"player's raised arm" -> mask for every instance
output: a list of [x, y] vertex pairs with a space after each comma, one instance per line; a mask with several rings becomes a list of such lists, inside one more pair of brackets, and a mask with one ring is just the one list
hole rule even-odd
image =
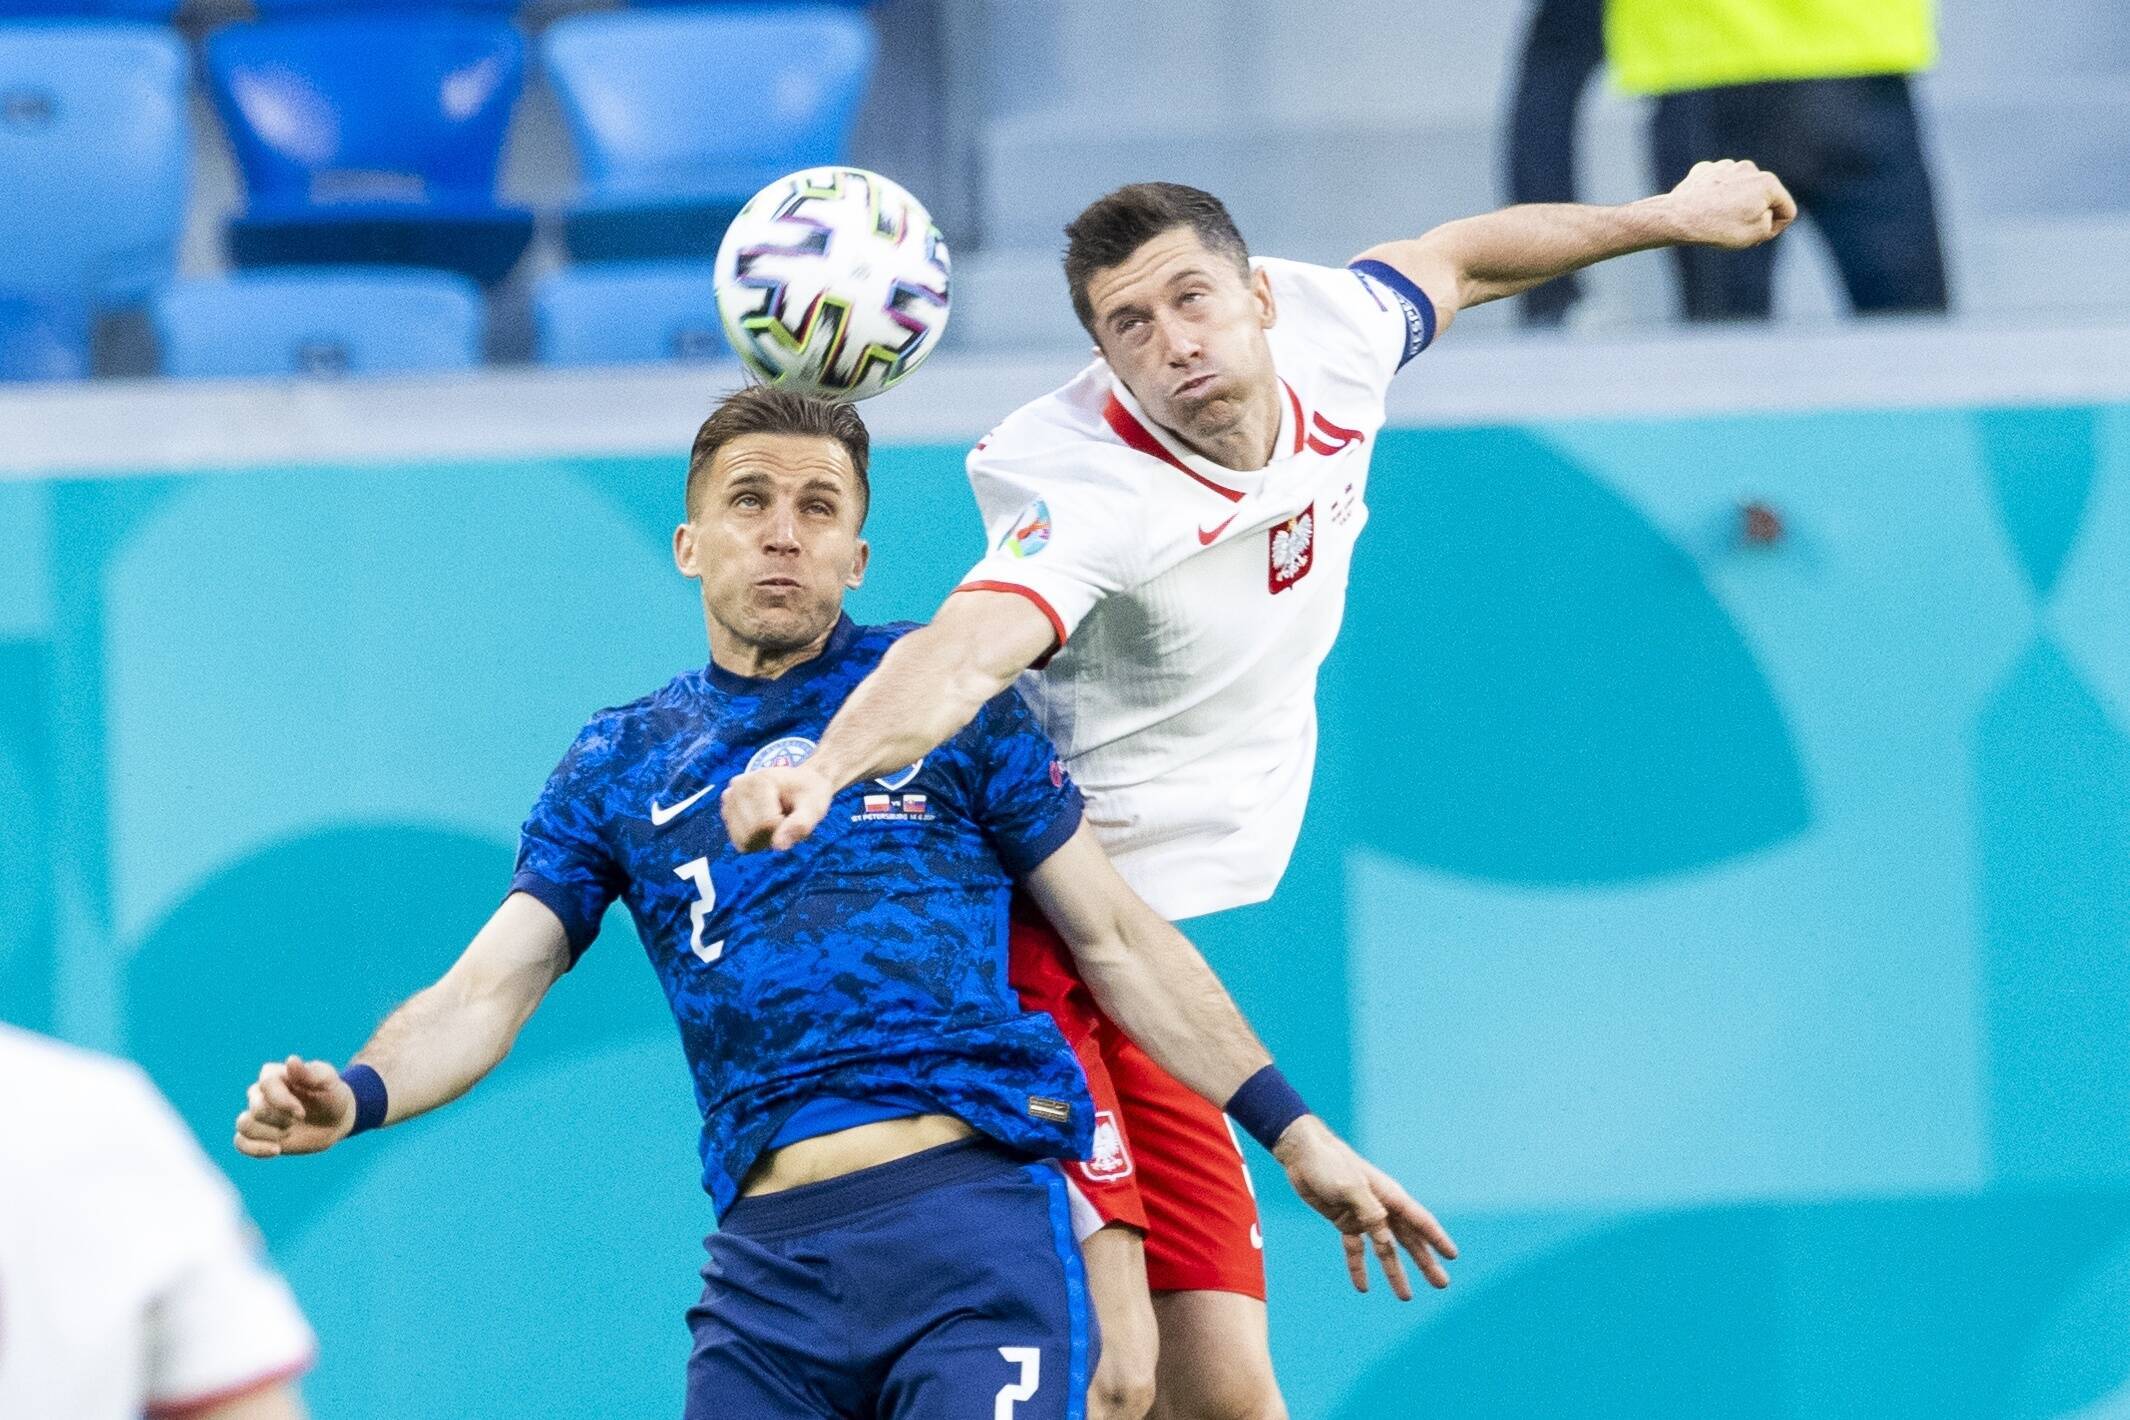
[[1456, 1257], [1455, 1246], [1431, 1214], [1306, 1110], [1202, 955], [1176, 928], [1148, 907], [1119, 875], [1084, 821], [1070, 839], [1024, 877], [1026, 887], [1067, 944], [1098, 1003], [1154, 1060], [1194, 1092], [1221, 1106], [1279, 1159], [1298, 1195], [1337, 1226], [1344, 1237], [1350, 1274], [1358, 1290], [1367, 1290], [1366, 1251], [1371, 1245], [1400, 1299], [1412, 1297], [1397, 1250], [1402, 1243], [1434, 1287], [1449, 1285], [1441, 1260]]
[[355, 1132], [419, 1115], [461, 1096], [506, 1056], [522, 1026], [572, 960], [566, 930], [554, 911], [526, 892], [508, 896], [445, 976], [395, 1009], [343, 1074], [325, 1062], [293, 1056], [264, 1065], [235, 1124], [237, 1150], [258, 1159], [320, 1152]]
[[1661, 246], [1699, 244], [1739, 250], [1773, 239], [1798, 215], [1795, 203], [1776, 176], [1745, 160], [1698, 163], [1673, 191], [1622, 206], [1534, 203], [1449, 222], [1417, 238], [1384, 243], [1360, 254], [1356, 261], [1381, 261], [1419, 285], [1435, 308], [1438, 330], [1446, 329], [1457, 310], [1520, 293], [1540, 283], [1614, 257]]
[[742, 852], [790, 848], [809, 835], [823, 817], [834, 794], [849, 784], [909, 766], [965, 727], [985, 704], [1056, 647], [1058, 635], [1051, 621], [1026, 597], [1002, 591], [963, 589], [950, 596], [931, 623], [901, 638], [836, 712], [813, 755], [802, 766], [754, 771], [733, 781], [720, 800], [729, 838]]

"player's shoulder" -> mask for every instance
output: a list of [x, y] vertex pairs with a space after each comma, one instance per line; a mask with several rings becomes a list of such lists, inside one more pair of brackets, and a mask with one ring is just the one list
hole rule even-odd
[[142, 1070], [131, 1062], [8, 1025], [0, 1024], [0, 1087], [0, 1094], [7, 1094], [34, 1081], [39, 1091], [63, 1092], [75, 1101], [137, 1101], [155, 1090]]
[[1386, 311], [1390, 309], [1362, 271], [1351, 265], [1329, 266], [1278, 257], [1255, 257], [1252, 265], [1264, 271], [1270, 280], [1281, 325], [1296, 317], [1305, 322], [1328, 321], [1344, 326], [1352, 324], [1357, 315], [1367, 311]]
[[897, 641], [920, 627], [923, 623], [907, 620], [899, 620], [874, 624], [855, 625], [854, 633], [846, 650], [847, 658], [866, 661], [877, 661]]
[[171, 1118], [169, 1107], [148, 1075], [132, 1062], [10, 1026], [0, 1025], [0, 1099], [8, 1102], [0, 1111], [11, 1130], [25, 1125], [30, 1114], [45, 1122], [39, 1128], [56, 1128], [73, 1135], [77, 1121], [95, 1121], [95, 1129], [81, 1132], [80, 1142], [166, 1132]]
[[1106, 363], [1097, 359], [1064, 386], [1017, 409], [971, 450], [966, 470], [981, 511], [995, 538], [1004, 519], [1049, 521], [1058, 515], [1111, 527], [1133, 514], [1148, 488], [1136, 455], [1121, 439], [1111, 422], [1114, 379]]
[[966, 464], [973, 480], [995, 479], [1023, 483], [1070, 483], [1100, 485], [1114, 478], [1129, 478], [1117, 473], [1117, 456], [1129, 453], [1109, 422], [1108, 410], [1115, 379], [1105, 361], [1092, 361], [1066, 384], [1017, 408], [973, 447]]
[[629, 701], [597, 709], [586, 719], [571, 747], [570, 757], [579, 775], [597, 771], [604, 764], [640, 757], [646, 745], [684, 731], [699, 711], [704, 693], [704, 671], [698, 669], [678, 674], [654, 690]]

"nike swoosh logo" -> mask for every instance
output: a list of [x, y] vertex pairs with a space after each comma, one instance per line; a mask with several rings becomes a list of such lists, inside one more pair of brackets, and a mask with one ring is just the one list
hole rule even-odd
[[1201, 528], [1197, 530], [1197, 535], [1202, 547], [1211, 545], [1234, 520], [1237, 515], [1231, 514], [1230, 518], [1210, 529]]
[[669, 806], [661, 806], [654, 800], [651, 805], [650, 820], [654, 827], [663, 826], [684, 812], [711, 791], [716, 786], [712, 784], [706, 786], [684, 799]]

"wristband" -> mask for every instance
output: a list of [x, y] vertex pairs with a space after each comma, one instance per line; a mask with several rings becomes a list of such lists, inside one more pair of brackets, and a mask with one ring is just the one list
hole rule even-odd
[[1268, 1064], [1247, 1080], [1228, 1101], [1224, 1111], [1268, 1151], [1272, 1150], [1280, 1137], [1295, 1120], [1311, 1112], [1299, 1094], [1274, 1065]]
[[388, 1094], [384, 1083], [378, 1073], [368, 1064], [356, 1063], [341, 1071], [341, 1077], [354, 1093], [356, 1108], [355, 1121], [348, 1138], [377, 1128], [384, 1123], [388, 1107]]

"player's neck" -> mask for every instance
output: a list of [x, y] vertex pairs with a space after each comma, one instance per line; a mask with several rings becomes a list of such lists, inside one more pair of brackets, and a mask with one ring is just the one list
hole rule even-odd
[[712, 663], [719, 669], [729, 674], [750, 679], [775, 680], [795, 668], [819, 658], [836, 628], [834, 621], [812, 642], [797, 648], [772, 647], [744, 639], [711, 618], [706, 622]]
[[1254, 472], [1267, 468], [1274, 454], [1280, 425], [1280, 407], [1278, 387], [1275, 383], [1267, 389], [1263, 398], [1255, 400], [1239, 421], [1216, 434], [1201, 437], [1179, 430], [1170, 431], [1195, 453], [1224, 468], [1240, 472]]

